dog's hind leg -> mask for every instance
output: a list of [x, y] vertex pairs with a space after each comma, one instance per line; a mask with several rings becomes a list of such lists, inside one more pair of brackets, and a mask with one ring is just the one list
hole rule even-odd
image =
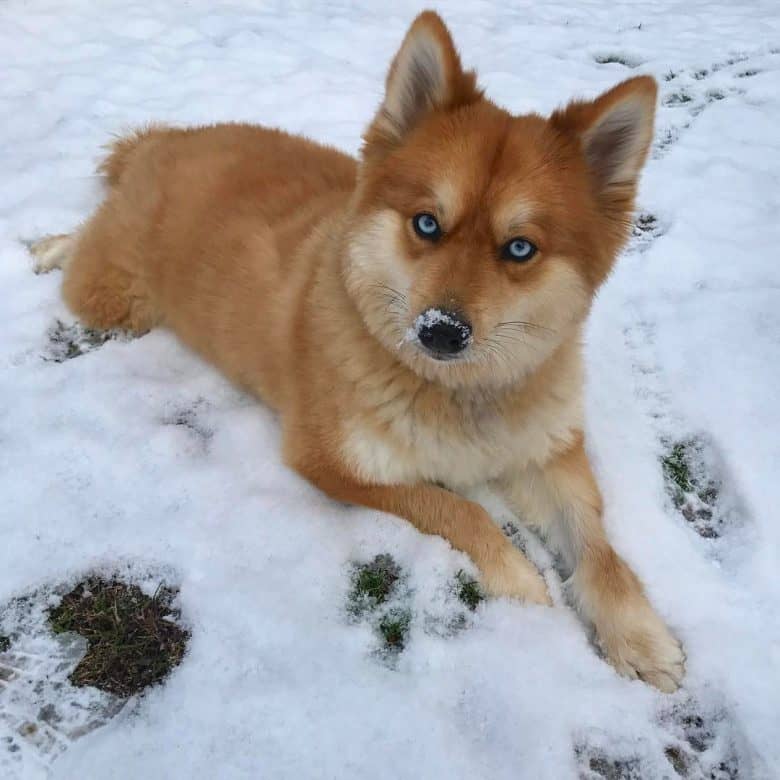
[[161, 318], [151, 299], [140, 260], [134, 234], [126, 235], [120, 223], [118, 231], [112, 214], [105, 208], [98, 211], [80, 232], [64, 273], [62, 295], [69, 308], [89, 327], [100, 329], [118, 328], [138, 333], [146, 332], [159, 323]]
[[115, 222], [105, 205], [76, 233], [46, 237], [32, 244], [30, 250], [35, 260], [35, 273], [45, 273], [57, 268], [63, 269], [62, 295], [69, 308], [86, 326], [101, 330], [116, 328], [142, 333], [157, 325], [161, 319], [149, 296], [147, 287], [137, 263], [133, 263], [136, 248], [132, 236], [123, 234], [123, 225]]

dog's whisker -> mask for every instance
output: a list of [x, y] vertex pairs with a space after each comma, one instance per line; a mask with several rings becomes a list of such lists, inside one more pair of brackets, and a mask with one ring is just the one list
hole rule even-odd
[[539, 348], [524, 338], [507, 334], [494, 334], [491, 338], [486, 340], [486, 343], [491, 343], [498, 347], [499, 346], [505, 350], [507, 349], [507, 344], [504, 342], [521, 344], [525, 348], [529, 349], [535, 352], [539, 352]]
[[496, 329], [513, 326], [536, 330], [542, 330], [553, 333], [557, 332], [555, 330], [539, 324], [526, 321], [506, 321], [497, 323]]

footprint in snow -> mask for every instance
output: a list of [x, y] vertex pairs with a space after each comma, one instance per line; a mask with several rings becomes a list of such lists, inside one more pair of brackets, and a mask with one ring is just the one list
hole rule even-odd
[[580, 780], [646, 780], [650, 778], [684, 778], [688, 780], [737, 780], [755, 776], [753, 762], [748, 744], [738, 727], [732, 713], [725, 707], [713, 704], [706, 705], [691, 698], [660, 711], [657, 722], [660, 739], [654, 746], [638, 746], [634, 743], [612, 741], [609, 734], [593, 733], [575, 745], [574, 750]]

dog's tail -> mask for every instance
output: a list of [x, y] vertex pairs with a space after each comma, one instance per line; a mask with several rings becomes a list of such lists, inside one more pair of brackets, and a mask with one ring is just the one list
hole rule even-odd
[[173, 129], [162, 125], [149, 125], [133, 131], [126, 135], [118, 137], [103, 148], [109, 149], [109, 154], [98, 166], [97, 171], [104, 176], [111, 187], [118, 184], [123, 173], [128, 166], [131, 159], [138, 149], [156, 136], [160, 136], [168, 133]]

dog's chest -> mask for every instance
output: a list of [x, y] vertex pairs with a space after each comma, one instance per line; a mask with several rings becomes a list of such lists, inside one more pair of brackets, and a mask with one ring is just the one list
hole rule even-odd
[[512, 468], [519, 468], [531, 461], [546, 462], [554, 449], [571, 436], [571, 431], [581, 427], [580, 397], [562, 398], [551, 394], [521, 411], [514, 404], [490, 402], [468, 402], [445, 396], [434, 398], [401, 397], [393, 401], [365, 398], [345, 427], [343, 439], [343, 456], [362, 479], [388, 484], [424, 481], [435, 482], [458, 488], [473, 486], [497, 477]]

